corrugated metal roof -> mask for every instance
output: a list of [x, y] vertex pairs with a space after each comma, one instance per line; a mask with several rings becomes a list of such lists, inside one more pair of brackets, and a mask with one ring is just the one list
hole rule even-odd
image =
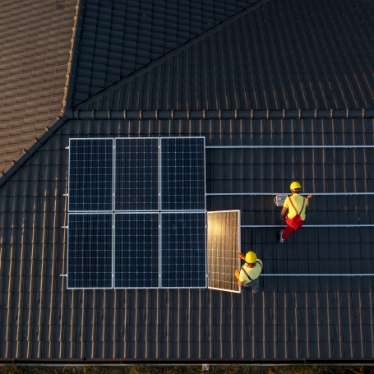
[[244, 15], [215, 32], [162, 62], [155, 61], [154, 67], [136, 78], [129, 77], [98, 95], [86, 104], [80, 105], [78, 109], [115, 110], [187, 110], [213, 110], [248, 109], [267, 110], [370, 108], [374, 106], [374, 91], [372, 66], [374, 38], [372, 27], [374, 20], [374, 2], [356, 2], [348, 0], [327, 2], [322, 0], [293, 1], [273, 0], [264, 4], [257, 10]]
[[74, 20], [76, 0], [37, 1], [21, 0], [16, 2], [8, 1], [0, 1], [2, 20], [0, 28], [1, 49], [0, 66], [0, 82], [1, 86], [0, 95], [0, 171], [6, 171], [12, 165], [12, 161], [18, 159], [23, 149], [27, 149], [33, 144], [33, 138], [42, 134], [46, 126], [51, 126], [55, 121], [61, 110], [64, 94]]
[[[205, 136], [207, 145], [252, 144], [287, 145], [372, 145], [374, 129], [373, 110], [368, 61], [373, 52], [371, 35], [364, 35], [364, 24], [372, 14], [372, 2], [358, 1], [354, 3], [335, 1], [328, 2], [271, 1], [250, 14], [239, 17], [196, 42], [191, 41], [183, 53], [193, 57], [186, 66], [190, 71], [187, 82], [195, 90], [203, 79], [207, 88], [174, 101], [181, 91], [168, 83], [183, 73], [179, 70], [162, 70], [165, 88], [153, 90], [156, 85], [139, 86], [139, 99], [123, 100], [114, 95], [115, 91], [99, 94], [91, 110], [73, 111], [69, 106], [61, 118], [21, 160], [19, 170], [9, 173], [0, 188], [0, 359], [70, 360], [74, 359], [133, 360], [191, 362], [195, 360], [211, 361], [258, 360], [371, 360], [374, 356], [374, 277], [261, 277], [262, 292], [253, 296], [250, 291], [239, 294], [205, 290], [146, 290], [66, 291], [66, 278], [59, 276], [66, 273], [66, 230], [67, 192], [68, 141], [69, 137], [162, 136]], [[207, 193], [285, 192], [291, 179], [298, 178], [309, 192], [372, 192], [373, 148], [333, 149], [293, 149], [207, 149]], [[276, 228], [242, 228], [242, 250], [254, 249], [263, 260], [265, 273], [305, 272], [373, 273], [373, 228], [306, 227], [295, 233], [283, 246], [276, 242]], [[260, 99], [259, 112], [252, 102], [241, 84], [218, 86], [207, 68], [202, 70], [199, 49], [210, 37], [231, 44], [230, 59], [222, 58], [222, 77], [235, 77], [237, 45], [231, 32], [235, 29], [246, 40], [252, 28], [247, 28], [247, 17], [258, 24], [252, 54], [256, 52], [256, 68], [248, 87], [256, 87], [270, 75], [279, 93], [285, 87], [290, 106], [267, 106]], [[330, 224], [372, 223], [372, 195], [322, 197], [317, 195], [312, 200], [307, 223]], [[207, 210], [238, 209], [242, 211], [242, 224], [280, 224], [279, 213], [270, 196], [236, 196], [208, 196]], [[290, 47], [283, 58], [267, 54], [278, 46], [264, 43], [276, 31], [269, 33], [264, 25], [278, 23], [267, 15], [284, 20], [276, 34], [288, 40], [297, 32], [299, 52]], [[331, 99], [327, 100], [323, 90], [335, 65], [343, 72], [334, 83], [334, 111], [329, 110]], [[301, 82], [302, 73], [321, 80], [311, 96], [304, 89], [290, 89]], [[315, 13], [322, 17], [313, 33], [297, 27], [290, 20], [311, 27], [308, 20]], [[330, 50], [347, 53], [346, 65], [330, 62]], [[154, 78], [156, 70], [164, 64], [176, 67], [177, 52], [171, 60], [144, 72]], [[185, 110], [199, 97], [205, 100], [199, 111]], [[240, 51], [246, 55], [253, 45], [242, 42]], [[220, 98], [216, 107], [206, 105], [209, 97]], [[347, 25], [357, 31], [358, 40], [348, 34]], [[320, 14], [326, 5], [331, 20]], [[244, 83], [247, 76], [244, 68], [238, 71]], [[105, 62], [98, 62], [100, 80]], [[313, 45], [310, 51], [302, 47], [304, 43]], [[345, 16], [356, 11], [362, 15], [363, 21], [357, 15]], [[270, 47], [263, 51], [258, 40]], [[120, 91], [130, 83], [124, 79]], [[154, 102], [161, 104], [155, 108], [147, 106]], [[78, 82], [73, 76], [71, 89]], [[239, 105], [249, 103], [246, 111]], [[304, 107], [294, 103], [309, 103]]]

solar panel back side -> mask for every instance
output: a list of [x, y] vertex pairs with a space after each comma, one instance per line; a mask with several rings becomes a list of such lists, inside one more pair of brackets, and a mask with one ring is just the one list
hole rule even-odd
[[140, 210], [151, 211], [158, 210], [159, 200], [159, 138], [117, 138], [115, 150], [115, 210], [120, 211], [142, 211]]
[[68, 214], [68, 264], [67, 268], [68, 278], [68, 288], [112, 288], [112, 214]]
[[115, 288], [157, 288], [159, 285], [159, 213], [115, 213], [115, 255], [114, 259], [115, 273], [114, 280]]
[[69, 211], [108, 211], [112, 210], [113, 191], [113, 139], [70, 139], [69, 150]]
[[240, 293], [242, 288], [238, 286], [236, 277], [233, 275], [236, 269], [240, 270], [240, 258], [237, 253], [240, 252], [240, 211], [237, 210], [233, 211], [220, 211], [207, 213], [208, 227], [208, 238], [207, 242], [208, 254], [208, 288]]
[[161, 138], [161, 210], [173, 211], [178, 210], [205, 210], [205, 137], [190, 137], [188, 138]]
[[205, 288], [207, 285], [206, 252], [206, 213], [187, 213], [161, 213], [161, 274], [162, 279], [161, 286], [164, 288]]

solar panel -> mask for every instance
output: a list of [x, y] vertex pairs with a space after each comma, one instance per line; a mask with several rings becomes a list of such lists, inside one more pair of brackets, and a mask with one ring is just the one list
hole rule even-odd
[[148, 210], [146, 211], [158, 210], [159, 198], [159, 138], [117, 138], [115, 149], [115, 210], [133, 211]]
[[115, 256], [114, 260], [115, 272], [115, 288], [158, 288], [159, 284], [159, 213], [115, 213]]
[[205, 210], [205, 137], [190, 137], [188, 138], [161, 138], [161, 210]]
[[68, 214], [68, 266], [68, 288], [112, 288], [112, 214], [96, 214]]
[[161, 213], [161, 286], [164, 288], [205, 288], [207, 282], [206, 278], [207, 274], [206, 265], [206, 213], [187, 213]]
[[70, 139], [69, 150], [69, 201], [68, 206], [69, 211], [108, 211], [112, 210], [113, 189], [113, 139]]
[[240, 270], [241, 263], [238, 254], [241, 250], [240, 227], [240, 211], [237, 210], [233, 211], [226, 211], [208, 212], [207, 216], [208, 224], [208, 238], [207, 242], [208, 252], [208, 288], [240, 293], [242, 288], [238, 286], [236, 277], [233, 275], [236, 269]]
[[205, 188], [205, 137], [189, 137], [185, 138], [128, 138], [70, 139], [69, 143], [68, 262], [68, 288], [205, 288], [207, 284]]

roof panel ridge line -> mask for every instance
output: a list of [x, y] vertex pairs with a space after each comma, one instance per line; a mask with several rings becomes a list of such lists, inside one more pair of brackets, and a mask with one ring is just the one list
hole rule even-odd
[[227, 25], [255, 10], [270, 0], [257, 0], [256, 2], [246, 6], [241, 10], [225, 18], [216, 24], [198, 34], [154, 59], [133, 72], [104, 88], [92, 96], [82, 101], [73, 107], [76, 108], [80, 108], [84, 105], [88, 105], [97, 100], [110, 93], [123, 85], [140, 76], [146, 73], [153, 68], [168, 60], [214, 33], [220, 30]]
[[84, 8], [83, 0], [77, 0], [76, 5], [76, 12], [74, 18], [74, 24], [72, 30], [71, 47], [69, 51], [69, 59], [67, 67], [66, 80], [64, 91], [64, 95], [62, 101], [62, 113], [65, 113], [66, 109], [72, 107], [73, 99], [73, 90], [75, 78], [75, 73], [77, 65], [76, 57], [79, 46], [79, 42], [82, 29], [82, 16]]
[[229, 110], [224, 110], [220, 109], [216, 110], [203, 109], [199, 110], [162, 110], [158, 109], [154, 110], [82, 110], [76, 109], [74, 110], [66, 108], [62, 115], [68, 118], [81, 120], [88, 119], [113, 119], [156, 120], [164, 120], [183, 119], [187, 120], [202, 119], [233, 119], [237, 120], [248, 119], [252, 120], [261, 119], [269, 120], [274, 119], [331, 119], [374, 118], [374, 109], [325, 109], [271, 110], [256, 110], [252, 109], [246, 110], [235, 109]]

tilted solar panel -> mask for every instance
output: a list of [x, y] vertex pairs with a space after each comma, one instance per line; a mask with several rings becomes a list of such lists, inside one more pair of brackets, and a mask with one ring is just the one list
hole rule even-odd
[[159, 198], [159, 138], [116, 138], [115, 145], [115, 210], [131, 211], [135, 211], [148, 210], [146, 211], [158, 210]]
[[207, 213], [208, 227], [208, 238], [207, 242], [208, 256], [208, 288], [240, 293], [242, 288], [238, 286], [236, 277], [234, 275], [236, 269], [240, 270], [241, 264], [239, 254], [237, 253], [241, 251], [240, 246], [240, 211], [219, 211]]
[[205, 210], [205, 138], [201, 137], [191, 137], [187, 138], [161, 138], [161, 210]]
[[206, 213], [187, 213], [161, 213], [161, 286], [164, 288], [203, 288], [207, 286], [206, 251]]
[[114, 265], [115, 269], [114, 284], [114, 288], [158, 288], [159, 284], [159, 214], [158, 213], [115, 213], [115, 244]]
[[112, 214], [70, 214], [68, 216], [68, 263], [67, 267], [68, 273], [68, 288], [112, 288]]
[[69, 150], [69, 211], [108, 211], [112, 210], [113, 191], [113, 139], [70, 139]]

